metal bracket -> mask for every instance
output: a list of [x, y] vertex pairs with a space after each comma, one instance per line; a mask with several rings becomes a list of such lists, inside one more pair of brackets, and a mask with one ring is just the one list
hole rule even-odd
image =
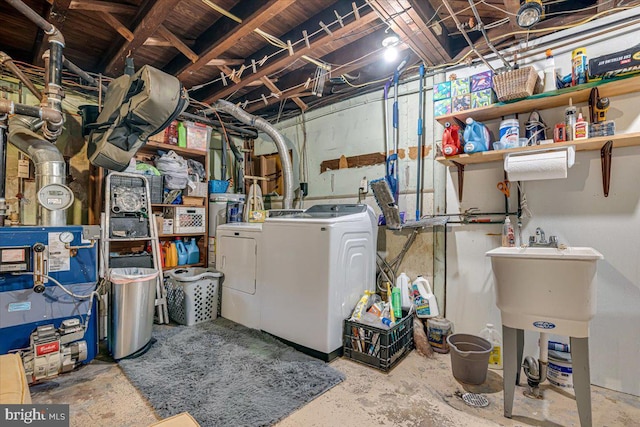
[[611, 166], [612, 150], [613, 141], [610, 140], [605, 143], [601, 149], [601, 157], [602, 177], [604, 197], [608, 197], [610, 185]]
[[462, 202], [463, 192], [464, 177], [464, 173], [465, 165], [454, 161], [451, 162], [456, 166], [458, 175], [458, 198], [459, 202]]

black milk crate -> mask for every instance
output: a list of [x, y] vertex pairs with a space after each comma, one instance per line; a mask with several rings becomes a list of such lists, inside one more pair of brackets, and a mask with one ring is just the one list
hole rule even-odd
[[403, 317], [390, 329], [376, 327], [354, 321], [344, 320], [344, 353], [345, 357], [380, 370], [387, 373], [404, 358], [414, 347], [413, 334], [413, 316], [408, 316], [408, 312], [403, 311]]

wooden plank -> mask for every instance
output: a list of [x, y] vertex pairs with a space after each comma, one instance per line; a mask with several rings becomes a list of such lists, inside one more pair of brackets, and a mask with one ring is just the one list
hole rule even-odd
[[210, 66], [231, 65], [231, 66], [236, 65], [240, 65], [244, 64], [245, 60], [246, 59], [238, 58], [216, 58], [209, 60], [206, 65]]
[[123, 74], [125, 58], [129, 55], [134, 55], [136, 50], [141, 47], [148, 38], [155, 33], [159, 25], [163, 23], [176, 6], [181, 0], [157, 0], [145, 16], [141, 20], [134, 31], [134, 41], [128, 42], [122, 44], [115, 55], [110, 59], [105, 68], [105, 74], [112, 76]]
[[304, 112], [305, 111], [309, 108], [308, 107], [300, 98], [296, 96], [292, 96], [290, 99]]
[[158, 27], [157, 33], [163, 37], [167, 40], [177, 49], [182, 53], [194, 63], [199, 59], [198, 55], [192, 50], [179, 38], [164, 26], [161, 23]]
[[[346, 168], [351, 168], [375, 165], [385, 163], [386, 157], [384, 153], [377, 152], [375, 153], [371, 153], [343, 158], [328, 160], [323, 161], [320, 166], [320, 173], [330, 170], [344, 169], [344, 162], [346, 159]], [[343, 167], [340, 167], [341, 162], [343, 162]]]
[[132, 5], [102, 1], [80, 0], [72, 0], [69, 5], [69, 10], [78, 10], [102, 12], [117, 14], [121, 14], [130, 15], [134, 14], [138, 11], [138, 7]]
[[[229, 20], [226, 25], [215, 25], [209, 29], [197, 39], [214, 39], [206, 47], [199, 51], [199, 60], [191, 64], [181, 67], [173, 73], [182, 80], [186, 79], [189, 75], [202, 66], [207, 65], [209, 61], [213, 60], [219, 57], [235, 45], [237, 41], [253, 32], [254, 30], [267, 22], [291, 5], [296, 0], [269, 0], [263, 1], [253, 2], [254, 8], [249, 9], [250, 5], [238, 5], [239, 9], [235, 8], [231, 10], [233, 14], [242, 18], [243, 22], [239, 24]], [[253, 10], [251, 14], [247, 14], [246, 10]]]
[[147, 46], [168, 47], [173, 47], [173, 45], [167, 40], [163, 38], [159, 37], [148, 37], [146, 41], [145, 39], [144, 45]]
[[601, 97], [612, 97], [631, 93], [640, 92], [640, 76], [629, 77], [629, 78], [606, 82], [594, 82], [555, 91], [555, 95], [551, 91], [536, 95], [517, 102], [495, 104], [488, 106], [436, 117], [437, 121], [442, 124], [452, 121], [456, 118], [464, 122], [469, 116], [480, 122], [499, 118], [503, 116], [529, 112], [535, 110], [540, 110], [570, 105], [568, 100], [572, 98], [573, 106], [588, 101], [591, 88], [597, 86]]
[[123, 24], [114, 16], [107, 12], [98, 12], [98, 14], [102, 19], [119, 33], [123, 37], [129, 42], [133, 41], [134, 37], [133, 33]]
[[491, 162], [503, 161], [505, 154], [525, 152], [554, 148], [571, 146], [575, 146], [576, 151], [587, 151], [600, 150], [606, 142], [613, 141], [613, 149], [618, 148], [636, 146], [640, 146], [640, 132], [615, 135], [604, 137], [599, 137], [589, 138], [585, 140], [560, 142], [541, 146], [529, 146], [502, 150], [488, 151], [480, 153], [468, 154], [464, 154], [447, 157], [436, 157], [437, 161], [448, 166], [455, 166], [454, 162], [462, 165], [488, 163]]
[[[71, 0], [49, 0], [50, 6], [43, 17], [60, 31], [65, 26], [67, 12], [70, 6]], [[38, 30], [34, 47], [33, 63], [36, 65], [41, 65], [44, 63], [42, 56], [49, 47], [48, 38], [40, 28]]]
[[281, 90], [267, 77], [265, 76], [261, 78], [260, 79], [269, 90], [270, 90], [278, 96], [282, 94]]
[[[193, 94], [196, 99], [200, 98], [208, 103], [221, 98], [225, 98], [235, 92], [243, 88], [250, 82], [278, 71], [305, 55], [314, 55], [313, 51], [320, 48], [336, 50], [346, 45], [351, 41], [348, 36], [353, 33], [354, 38], [358, 36], [357, 31], [378, 19], [376, 14], [365, 9], [361, 14], [361, 18], [358, 20], [345, 21], [345, 26], [334, 30], [332, 37], [325, 33], [318, 34], [315, 39], [310, 41], [310, 47], [304, 46], [299, 47], [292, 56], [286, 52], [278, 57], [267, 62], [254, 73], [249, 74], [250, 77], [244, 79], [238, 84], [220, 88], [220, 85], [212, 85]], [[315, 22], [315, 26], [319, 25], [315, 19], [311, 17], [311, 22]]]

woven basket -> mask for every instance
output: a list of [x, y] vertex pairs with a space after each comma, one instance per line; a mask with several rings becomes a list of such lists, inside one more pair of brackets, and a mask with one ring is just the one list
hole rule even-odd
[[499, 74], [493, 76], [494, 89], [499, 101], [508, 101], [527, 97], [533, 95], [538, 88], [538, 84], [539, 77], [534, 67], [529, 66]]

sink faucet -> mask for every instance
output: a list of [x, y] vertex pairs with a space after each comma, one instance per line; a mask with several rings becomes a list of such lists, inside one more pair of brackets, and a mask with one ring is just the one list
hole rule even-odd
[[545, 234], [543, 229], [539, 227], [536, 228], [535, 236], [529, 236], [529, 246], [534, 247], [551, 247], [558, 248], [558, 242], [557, 237], [553, 235], [549, 237], [549, 241], [546, 241]]

